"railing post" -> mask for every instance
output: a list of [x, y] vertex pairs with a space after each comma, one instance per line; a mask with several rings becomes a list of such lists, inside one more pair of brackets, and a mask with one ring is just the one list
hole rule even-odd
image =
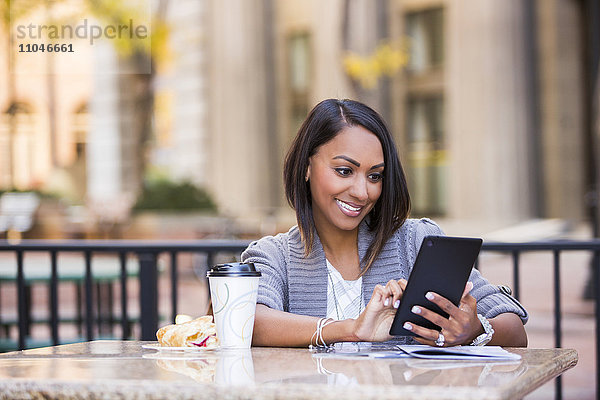
[[57, 251], [50, 251], [51, 263], [51, 271], [50, 294], [49, 298], [50, 302], [50, 309], [51, 331], [52, 341], [53, 345], [59, 345], [58, 328], [58, 282], [57, 259]]
[[[560, 277], [560, 250], [556, 249], [553, 251], [554, 265], [554, 302], [555, 324], [555, 347], [558, 348], [562, 347], [562, 325], [561, 320]], [[555, 399], [558, 400], [562, 399], [562, 377], [558, 376], [555, 380]]]
[[178, 305], [178, 279], [177, 252], [172, 250], [171, 255], [171, 313], [172, 323], [175, 323], [177, 313]]
[[129, 338], [130, 334], [129, 324], [128, 309], [128, 305], [127, 274], [127, 253], [123, 252], [119, 252], [119, 256], [121, 271], [120, 281], [121, 285], [121, 317], [122, 339], [125, 340]]
[[140, 268], [139, 275], [140, 289], [140, 312], [141, 340], [157, 340], [155, 335], [158, 327], [158, 282], [157, 253], [138, 253]]
[[519, 250], [515, 250], [512, 252], [513, 262], [513, 289], [514, 297], [518, 300], [520, 300], [520, 287], [519, 264], [519, 258], [520, 254]]
[[86, 339], [89, 341], [93, 341], [93, 280], [91, 262], [91, 256], [92, 256], [90, 251], [84, 251], [85, 265], [85, 277], [84, 281], [85, 293], [85, 307], [86, 313], [85, 317], [86, 333]]
[[23, 260], [23, 252], [19, 250], [16, 251], [17, 265], [17, 292], [18, 314], [18, 346], [19, 350], [25, 350], [25, 340], [28, 328], [28, 310], [26, 302], [27, 301], [26, 297], [27, 297], [25, 284]]
[[595, 318], [596, 340], [596, 395], [600, 397], [600, 291], [597, 289], [600, 288], [600, 251], [595, 251], [593, 254], [593, 262], [592, 260], [594, 282], [596, 290], [595, 293]]
[[207, 303], [209, 306], [210, 313], [212, 313], [212, 304], [210, 294], [210, 288], [208, 279], [206, 275], [206, 272], [210, 271], [210, 270], [214, 265], [214, 256], [213, 252], [209, 251], [207, 254], [207, 260], [206, 258], [207, 264], [205, 274], [203, 277], [205, 284], [206, 282], [207, 294]]

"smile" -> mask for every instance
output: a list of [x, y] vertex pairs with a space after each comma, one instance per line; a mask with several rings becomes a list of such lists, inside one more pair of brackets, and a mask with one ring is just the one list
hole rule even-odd
[[351, 216], [355, 216], [359, 214], [363, 207], [356, 207], [342, 201], [336, 198], [336, 202], [340, 208], [344, 213], [345, 214]]

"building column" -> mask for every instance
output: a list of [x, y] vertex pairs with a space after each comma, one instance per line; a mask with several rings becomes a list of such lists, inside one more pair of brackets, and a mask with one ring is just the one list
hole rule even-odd
[[97, 56], [94, 63], [96, 70], [93, 77], [93, 95], [90, 101], [90, 127], [86, 149], [87, 163], [87, 202], [90, 209], [99, 219], [109, 221], [114, 219], [112, 213], [117, 211], [119, 205], [128, 206], [122, 200], [127, 191], [123, 181], [123, 170], [120, 109], [118, 62], [116, 53], [109, 43], [102, 43], [97, 45]]
[[210, 173], [206, 182], [210, 190], [215, 196], [220, 210], [224, 213], [239, 217], [241, 221], [257, 222], [270, 208], [270, 158], [277, 149], [277, 145], [269, 142], [268, 128], [265, 111], [266, 79], [272, 78], [266, 76], [263, 17], [264, 2], [251, 2], [244, 0], [227, 0], [210, 2], [209, 55], [209, 116], [210, 150], [208, 162]]
[[585, 112], [583, 84], [584, 69], [582, 55], [584, 51], [582, 44], [583, 33], [579, 2], [564, 0], [537, 1], [537, 20], [539, 36], [540, 84], [542, 144], [542, 153], [544, 213], [547, 217], [560, 217], [578, 221], [584, 217], [585, 165], [584, 156], [584, 118]]
[[519, 0], [496, 1], [492, 0], [466, 0], [448, 3], [446, 32], [448, 55], [446, 61], [447, 103], [449, 164], [448, 182], [449, 192], [449, 217], [466, 222], [470, 220], [476, 221], [487, 229], [492, 229], [531, 217], [533, 196], [530, 173], [530, 147], [528, 140], [531, 114], [528, 110], [527, 76], [524, 8]]

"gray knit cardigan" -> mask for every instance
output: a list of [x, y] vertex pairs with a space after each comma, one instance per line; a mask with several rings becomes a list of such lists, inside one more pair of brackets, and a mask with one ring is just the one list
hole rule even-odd
[[[327, 309], [327, 272], [325, 254], [318, 236], [316, 234], [312, 252], [304, 258], [304, 249], [298, 227], [294, 226], [286, 233], [265, 237], [250, 244], [240, 258], [245, 262], [252, 262], [262, 274], [259, 285], [257, 302], [271, 308], [297, 314], [319, 317], [325, 317]], [[362, 280], [364, 301], [366, 305], [371, 297], [376, 284], [384, 285], [391, 279], [408, 279], [417, 254], [424, 237], [428, 235], [443, 235], [442, 231], [432, 220], [425, 219], [409, 219], [399, 228], [385, 245], [376, 260], [364, 275]], [[510, 312], [519, 315], [523, 323], [527, 323], [528, 313], [513, 298], [506, 295], [496, 286], [489, 283], [477, 270], [473, 269], [469, 279], [474, 285], [471, 293], [477, 300], [477, 312], [488, 318], [492, 318], [502, 313]], [[359, 256], [361, 260], [374, 237], [364, 221], [359, 226], [358, 242]]]

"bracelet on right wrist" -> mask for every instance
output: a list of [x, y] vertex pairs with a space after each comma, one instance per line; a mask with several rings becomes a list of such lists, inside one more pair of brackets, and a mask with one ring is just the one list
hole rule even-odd
[[[323, 338], [322, 331], [324, 327], [336, 321], [331, 318], [320, 318], [317, 322], [316, 330], [311, 337], [309, 346], [309, 350], [314, 351], [319, 351], [331, 349], [331, 345], [328, 345]], [[313, 346], [313, 338], [315, 343]]]

